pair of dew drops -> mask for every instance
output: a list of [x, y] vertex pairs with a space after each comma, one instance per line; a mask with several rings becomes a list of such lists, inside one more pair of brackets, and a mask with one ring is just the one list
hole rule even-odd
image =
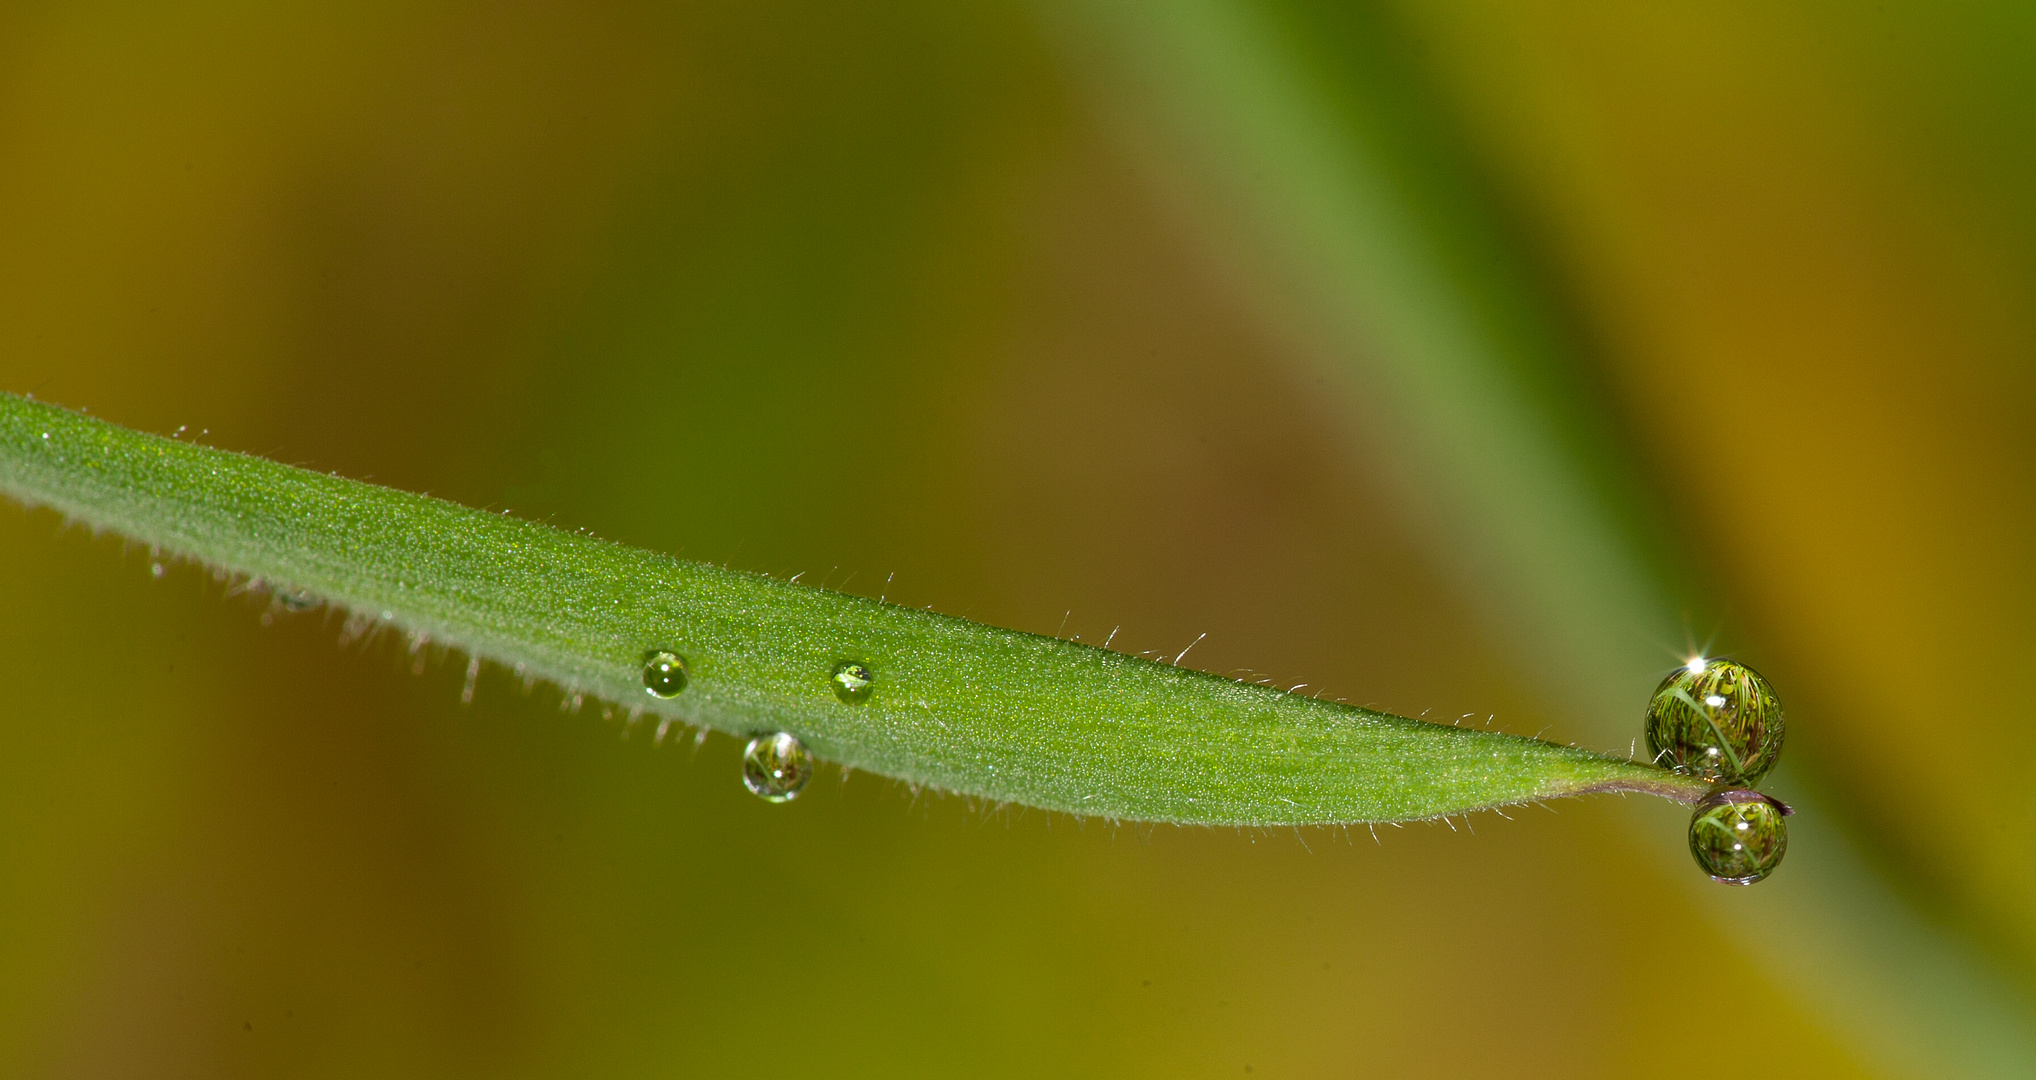
[[1784, 802], [1751, 790], [1777, 763], [1785, 734], [1782, 708], [1768, 683], [1750, 667], [1729, 659], [1699, 657], [1669, 675], [1656, 690], [1646, 713], [1646, 739], [1655, 763], [1714, 784], [1713, 790], [1697, 802], [1690, 825], [1689, 844], [1698, 865], [1718, 883], [1747, 886], [1766, 877], [1779, 865], [1787, 846], [1785, 818], [1792, 812]]
[[[795, 799], [813, 775], [814, 757], [797, 737], [782, 731], [755, 736], [746, 746], [743, 758], [743, 781], [748, 790], [771, 803], [784, 803]], [[658, 699], [673, 699], [685, 688], [688, 678], [686, 661], [668, 648], [647, 652], [643, 659], [642, 680], [647, 694]], [[843, 660], [834, 665], [827, 679], [836, 697], [845, 704], [858, 705], [868, 701], [874, 692], [874, 673], [861, 661]]]

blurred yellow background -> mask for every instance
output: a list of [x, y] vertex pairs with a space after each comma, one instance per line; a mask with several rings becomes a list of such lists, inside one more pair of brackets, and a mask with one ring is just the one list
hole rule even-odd
[[[1191, 654], [1209, 671], [1253, 670], [1364, 704], [1612, 747], [1534, 667], [1540, 642], [1512, 635], [1402, 497], [1405, 477], [1306, 356], [1315, 348], [1262, 297], [1290, 287], [1240, 264], [1115, 89], [1108, 21], [1169, 16], [1120, 4], [853, 5], [21, 3], [0, 12], [0, 385], [121, 423], [524, 515], [626, 542], [1037, 631]], [[0, 661], [11, 695], [0, 733], [0, 1072], [16, 1076], [1499, 1076], [1928, 1075], [1863, 1039], [1855, 1016], [1768, 960], [1784, 947], [1751, 894], [1796, 888], [1790, 873], [1722, 899], [1685, 860], [1676, 810], [1602, 798], [1445, 827], [1260, 834], [1122, 826], [977, 806], [829, 770], [791, 807], [744, 794], [732, 739], [658, 746], [491, 671], [463, 709], [457, 659], [412, 674], [399, 646], [344, 647], [322, 612], [258, 626], [258, 607], [188, 564], [154, 580], [146, 553], [11, 509], [0, 513]], [[2013, 1012], [2036, 977], [2036, 711], [2018, 691], [2036, 675], [2036, 62], [2036, 17], [2009, 7], [1384, 3], [1350, 10], [1247, 3], [1313, 57], [1320, 100], [1383, 94], [1451, 162], [1570, 344], [1570, 407], [1617, 436], [1610, 462], [1649, 492], [1641, 507], [1698, 583], [1688, 634], [1759, 666], [1788, 705], [1790, 774], [1902, 905], [1985, 964]], [[1656, 670], [1632, 665], [1632, 732]], [[1336, 81], [1384, 56], [1397, 81]]]

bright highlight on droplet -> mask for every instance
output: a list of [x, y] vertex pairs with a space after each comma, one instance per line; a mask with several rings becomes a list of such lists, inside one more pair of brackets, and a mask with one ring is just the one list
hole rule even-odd
[[1685, 666], [1686, 670], [1693, 675], [1701, 675], [1705, 673], [1708, 663], [1707, 657], [1698, 656], [1690, 659]]
[[810, 779], [814, 769], [814, 761], [810, 753], [798, 739], [789, 733], [779, 732], [752, 738], [745, 748], [743, 762], [743, 781], [748, 790], [769, 802], [782, 803], [794, 800]]
[[843, 661], [834, 667], [830, 679], [834, 692], [838, 699], [847, 704], [861, 704], [869, 699], [874, 689], [874, 676], [869, 667], [857, 661]]
[[685, 662], [678, 654], [668, 650], [654, 650], [645, 654], [642, 679], [646, 692], [656, 698], [667, 699], [677, 696], [686, 686], [688, 677]]

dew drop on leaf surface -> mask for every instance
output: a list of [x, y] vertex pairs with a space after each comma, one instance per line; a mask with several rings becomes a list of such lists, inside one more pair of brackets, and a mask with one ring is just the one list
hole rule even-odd
[[678, 695], [686, 687], [687, 675], [685, 662], [679, 655], [668, 650], [654, 650], [645, 654], [642, 678], [646, 692], [656, 698], [669, 699]]
[[846, 704], [861, 704], [869, 699], [874, 689], [874, 675], [866, 665], [855, 661], [843, 661], [834, 667], [830, 680], [836, 697]]
[[812, 755], [798, 739], [789, 733], [778, 732], [753, 738], [746, 746], [743, 759], [743, 783], [752, 793], [772, 803], [784, 803], [795, 799], [811, 777], [815, 766]]

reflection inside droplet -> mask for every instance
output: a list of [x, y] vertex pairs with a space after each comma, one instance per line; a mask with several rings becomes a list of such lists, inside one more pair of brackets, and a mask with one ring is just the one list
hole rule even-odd
[[648, 695], [662, 699], [673, 698], [684, 689], [688, 679], [685, 662], [677, 653], [667, 650], [653, 650], [646, 653], [643, 658], [642, 681]]
[[810, 753], [798, 739], [789, 733], [779, 732], [753, 738], [746, 746], [743, 759], [743, 783], [752, 793], [770, 802], [782, 803], [794, 800], [810, 779], [814, 769], [814, 762]]
[[1691, 820], [1689, 838], [1691, 852], [1700, 867], [1718, 883], [1733, 885], [1748, 885], [1764, 879], [1779, 865], [1787, 846], [1785, 817], [1789, 811], [1771, 799], [1751, 790], [1736, 789], [1711, 793], [1698, 803]]
[[1712, 782], [1740, 786], [1753, 786], [1773, 768], [1781, 752], [1784, 734], [1783, 710], [1768, 683], [1748, 666], [1729, 659], [1709, 658], [1699, 667], [1695, 662], [1675, 670], [1661, 683], [1649, 703], [1646, 718], [1646, 742], [1656, 764]]
[[873, 692], [874, 675], [866, 665], [855, 661], [843, 661], [835, 666], [830, 678], [836, 697], [846, 704], [859, 704], [868, 700]]

